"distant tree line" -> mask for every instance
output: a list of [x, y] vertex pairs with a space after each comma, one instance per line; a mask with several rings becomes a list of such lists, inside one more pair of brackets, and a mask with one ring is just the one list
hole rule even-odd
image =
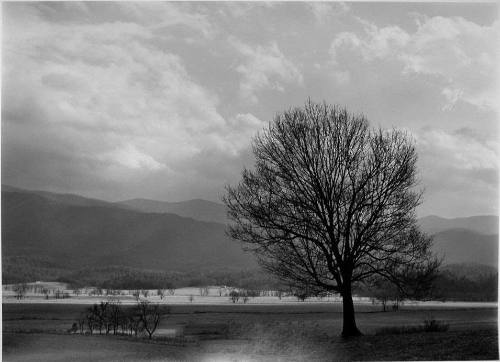
[[490, 273], [479, 276], [473, 279], [462, 276], [456, 276], [449, 272], [446, 271], [439, 274], [434, 283], [432, 299], [448, 300], [471, 301], [498, 301], [498, 273]]
[[[445, 270], [438, 273], [434, 281], [431, 289], [427, 294], [414, 299], [427, 300], [454, 301], [470, 301], [493, 302], [498, 300], [498, 273], [488, 273], [473, 277], [459, 276]], [[397, 288], [390, 284], [382, 281], [368, 288], [360, 286], [356, 289], [356, 295], [370, 297], [382, 304], [382, 308], [385, 312], [389, 307], [394, 310], [399, 309], [400, 302], [406, 299]]]
[[[51, 268], [51, 264], [46, 261], [35, 261], [32, 266], [28, 263], [29, 257], [10, 257], [2, 259], [2, 280], [5, 289], [7, 284], [14, 284], [16, 298], [21, 299], [29, 292], [40, 294], [44, 294], [47, 299], [54, 298], [65, 298], [64, 292], [60, 292], [58, 297], [56, 291], [46, 290], [41, 286], [25, 284], [38, 280], [66, 282], [72, 290], [88, 286], [94, 286], [93, 294], [112, 296], [119, 290], [136, 290], [141, 294], [143, 290], [158, 290], [162, 291], [159, 296], [171, 295], [176, 288], [189, 287], [198, 287], [204, 293], [204, 287], [211, 285], [228, 286], [239, 290], [258, 291], [261, 296], [294, 295], [300, 300], [305, 300], [310, 297], [318, 296], [312, 290], [292, 288], [278, 281], [273, 277], [257, 269], [247, 270], [218, 269], [204, 271], [182, 272], [172, 272], [156, 271], [117, 266], [90, 268], [85, 268], [75, 271]], [[475, 301], [497, 301], [497, 288], [498, 272], [494, 270], [476, 271], [465, 274], [458, 274], [459, 270], [467, 270], [462, 265], [454, 269], [440, 271], [435, 279], [431, 294], [425, 298], [448, 300]], [[361, 296], [372, 297], [380, 301], [394, 301], [398, 297], [394, 287], [375, 285], [368, 289], [362, 285], [357, 285], [352, 293]], [[22, 273], [18, 267], [13, 268], [13, 264], [18, 263], [22, 268]]]

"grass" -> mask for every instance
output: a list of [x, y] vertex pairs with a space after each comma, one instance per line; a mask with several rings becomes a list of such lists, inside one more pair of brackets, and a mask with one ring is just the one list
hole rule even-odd
[[[69, 335], [65, 332], [85, 306], [79, 305], [31, 305], [27, 304], [11, 305], [3, 304], [3, 356], [5, 361], [21, 361], [28, 360], [51, 361], [63, 360], [88, 361], [90, 352], [92, 360], [129, 361], [183, 360], [194, 361], [244, 360], [273, 361], [374, 360], [437, 360], [498, 359], [497, 308], [457, 309], [425, 309], [411, 308], [397, 312], [381, 313], [378, 309], [364, 306], [358, 309], [357, 318], [358, 326], [366, 335], [346, 341], [339, 337], [341, 328], [342, 314], [338, 305], [242, 306], [172, 306], [170, 316], [161, 322], [158, 337], [153, 342], [127, 337]], [[377, 333], [382, 328], [393, 328], [397, 333]], [[175, 330], [177, 337], [170, 337], [166, 330]], [[424, 332], [426, 328], [434, 333]]]

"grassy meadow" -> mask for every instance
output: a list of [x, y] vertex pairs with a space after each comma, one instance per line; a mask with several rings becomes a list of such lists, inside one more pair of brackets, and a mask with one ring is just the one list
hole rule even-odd
[[[76, 304], [3, 303], [3, 360], [8, 361], [84, 361], [95, 360], [118, 361], [157, 361], [164, 360], [225, 361], [324, 360], [475, 360], [498, 359], [497, 308], [490, 305], [484, 307], [404, 305], [399, 311], [382, 312], [380, 306], [366, 303], [356, 305], [357, 323], [365, 336], [345, 341], [339, 337], [342, 325], [341, 303], [304, 303], [273, 305], [230, 304], [226, 305], [170, 305], [170, 313], [163, 315], [161, 323], [153, 341], [124, 336], [87, 335], [69, 334], [68, 330], [76, 319], [88, 306]], [[401, 328], [422, 326], [425, 320], [439, 320], [449, 326], [448, 331], [396, 334]]]

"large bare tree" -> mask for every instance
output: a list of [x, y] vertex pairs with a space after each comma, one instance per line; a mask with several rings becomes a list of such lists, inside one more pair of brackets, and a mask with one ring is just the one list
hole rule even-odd
[[339, 292], [343, 297], [343, 337], [361, 334], [356, 325], [352, 294], [353, 284], [383, 277], [393, 282], [403, 291], [409, 284], [416, 291], [430, 280], [439, 263], [430, 253], [431, 240], [420, 232], [416, 224], [415, 210], [422, 194], [417, 189], [416, 161], [417, 157], [413, 140], [407, 133], [397, 130], [371, 129], [365, 116], [349, 114], [344, 108], [308, 101], [303, 108], [295, 108], [278, 115], [253, 141], [253, 152], [256, 160], [254, 169], [244, 169], [240, 183], [234, 187], [228, 186], [223, 199], [228, 208], [231, 221], [228, 233], [234, 238], [244, 242], [248, 248], [256, 253], [265, 268], [296, 287], [310, 290]]

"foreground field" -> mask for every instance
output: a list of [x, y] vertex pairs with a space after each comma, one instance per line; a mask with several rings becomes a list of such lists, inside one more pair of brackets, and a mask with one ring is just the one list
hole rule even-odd
[[[357, 321], [365, 336], [344, 342], [339, 336], [341, 327], [341, 307], [337, 303], [316, 304], [269, 306], [243, 305], [225, 306], [187, 305], [171, 306], [171, 313], [163, 317], [157, 340], [153, 343], [129, 337], [68, 335], [66, 331], [85, 307], [81, 305], [25, 304], [3, 304], [3, 358], [7, 361], [62, 361], [71, 360], [78, 361], [101, 360], [111, 361], [208, 360], [297, 360], [395, 360], [416, 359], [427, 360], [498, 359], [497, 308], [461, 308], [407, 307], [397, 312], [380, 312], [378, 307], [367, 305], [358, 306]], [[448, 332], [421, 333], [401, 335], [388, 334], [376, 335], [380, 327], [421, 325], [424, 319], [438, 319], [449, 324], [450, 328]]]

